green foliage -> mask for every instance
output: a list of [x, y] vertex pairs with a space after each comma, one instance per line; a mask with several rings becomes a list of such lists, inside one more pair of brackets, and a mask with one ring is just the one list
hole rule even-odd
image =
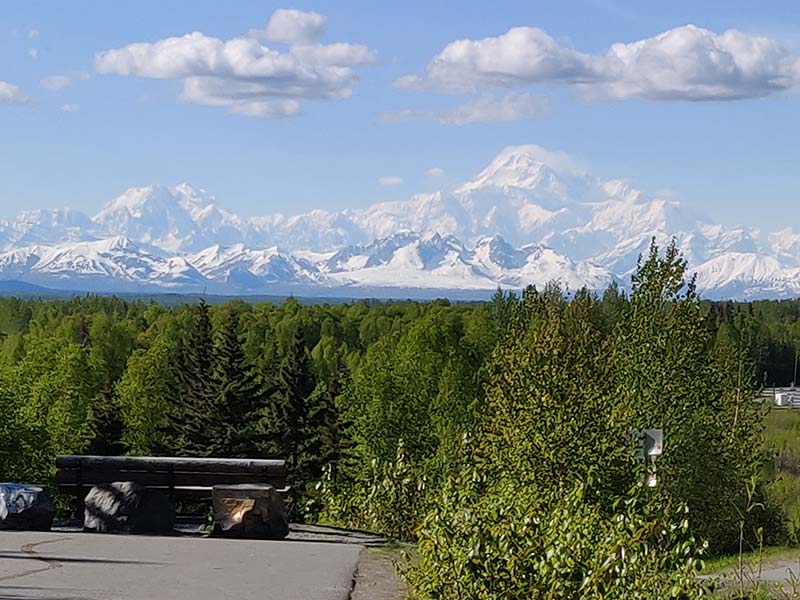
[[213, 416], [220, 421], [223, 438], [220, 442], [219, 453], [226, 456], [247, 458], [259, 456], [258, 441], [259, 418], [264, 406], [264, 391], [257, 377], [254, 369], [245, 356], [239, 335], [239, 315], [231, 310], [225, 317], [214, 349], [213, 392], [215, 396], [212, 405], [219, 411]]
[[4, 416], [0, 421], [0, 481], [44, 481], [43, 477], [47, 470], [47, 460], [49, 456], [49, 449], [46, 444], [41, 444], [42, 439], [46, 439], [46, 432], [41, 425], [26, 418], [23, 412], [22, 398], [16, 392], [14, 374], [7, 369], [0, 367], [0, 413]]
[[476, 460], [489, 474], [507, 476], [545, 491], [562, 487], [567, 482], [578, 480], [593, 480], [600, 490], [611, 491], [623, 489], [629, 484], [631, 450], [627, 442], [630, 423], [621, 417], [620, 396], [616, 388], [612, 362], [608, 360], [612, 342], [605, 338], [591, 315], [595, 301], [587, 294], [579, 294], [571, 303], [565, 303], [559, 294], [541, 295], [531, 290], [517, 308], [515, 333], [506, 337], [497, 347], [490, 362], [486, 409], [481, 423]]
[[794, 409], [774, 408], [767, 417], [766, 438], [767, 472], [769, 479], [767, 486], [767, 501], [776, 504], [785, 515], [792, 540], [796, 543], [800, 535], [800, 412]]
[[701, 595], [695, 578], [702, 550], [692, 537], [685, 512], [653, 503], [642, 488], [637, 487], [621, 497], [606, 511], [592, 502], [585, 488], [579, 484], [556, 495], [543, 495], [533, 487], [520, 485], [515, 480], [489, 481], [483, 472], [469, 468], [448, 483], [421, 527], [418, 556], [403, 572], [414, 600], [503, 599], [519, 598], [580, 599], [598, 598], [619, 599], [692, 598]]
[[170, 365], [171, 351], [163, 340], [159, 339], [154, 345], [147, 349], [138, 349], [129, 357], [127, 369], [115, 388], [123, 422], [122, 443], [132, 455], [150, 455], [166, 445], [163, 438], [167, 423], [170, 395], [173, 388]]
[[322, 429], [326, 421], [321, 403], [324, 397], [313, 394], [315, 388], [303, 331], [298, 326], [287, 343], [285, 357], [278, 373], [276, 384], [268, 405], [265, 421], [268, 442], [267, 451], [273, 455], [286, 458], [290, 471], [288, 482], [291, 487], [290, 496], [290, 509], [295, 519], [303, 519], [302, 497], [307, 493], [306, 486], [323, 474], [320, 459]]
[[[702, 303], [685, 275], [685, 264], [673, 245], [661, 253], [655, 246], [640, 262], [629, 297], [614, 285], [599, 298], [583, 290], [568, 296], [555, 284], [517, 294], [500, 291], [487, 303], [362, 302], [308, 306], [292, 298], [281, 304], [164, 307], [94, 296], [63, 301], [0, 301], [0, 479], [50, 482], [56, 453], [73, 452], [279, 457], [288, 459], [295, 517], [381, 531], [399, 539], [420, 541], [420, 558], [407, 575], [418, 598], [645, 597], [645, 587], [690, 596], [698, 540], [709, 539], [711, 553], [786, 540], [786, 516], [800, 524], [800, 456], [795, 425], [769, 430], [768, 446], [775, 456], [763, 478], [765, 405], [751, 401], [762, 384], [790, 382], [800, 338], [800, 302]], [[663, 428], [666, 454], [658, 459], [658, 488], [639, 490], [629, 429]]]
[[425, 475], [418, 472], [406, 453], [404, 446], [400, 442], [395, 458], [385, 462], [374, 459], [366, 470], [357, 480], [343, 484], [335, 480], [331, 464], [326, 468], [322, 478], [315, 486], [316, 495], [324, 508], [318, 516], [319, 522], [341, 525], [358, 529], [382, 532], [396, 539], [407, 540], [414, 538], [420, 516], [425, 515], [430, 508], [429, 484]]
[[762, 457], [759, 440], [764, 428], [761, 406], [753, 401], [755, 394], [750, 358], [745, 349], [720, 336], [716, 347], [692, 281], [686, 282], [684, 276], [686, 266], [673, 243], [662, 257], [654, 245], [634, 276], [632, 296], [616, 328], [614, 360], [618, 394], [628, 411], [627, 423], [636, 428], [663, 428], [667, 437], [665, 454], [659, 461], [660, 481], [659, 490], [665, 497], [687, 502], [693, 516], [693, 526], [699, 536], [710, 541], [712, 552], [733, 551], [738, 545], [737, 526], [745, 512], [747, 494], [745, 484], [760, 468]]
[[[491, 351], [498, 334], [484, 310], [467, 311], [444, 303], [435, 303], [428, 306], [412, 325], [402, 332], [389, 333], [371, 345], [353, 373], [352, 382], [345, 394], [360, 470], [351, 474], [358, 480], [355, 488], [347, 486], [342, 493], [356, 495], [364, 513], [360, 518], [365, 523], [375, 522], [373, 514], [383, 511], [387, 489], [393, 485], [391, 471], [396, 464], [399, 448], [405, 461], [413, 465], [413, 479], [404, 485], [426, 495], [433, 493], [449, 474], [460, 468], [464, 459], [460, 444], [463, 435], [473, 430], [477, 411], [483, 401], [483, 370], [486, 354]], [[403, 517], [407, 522], [391, 526], [391, 532], [402, 531], [408, 540], [423, 514], [410, 506], [397, 508], [393, 519]]]
[[169, 451], [177, 455], [199, 457], [218, 456], [225, 443], [225, 431], [214, 383], [214, 349], [213, 334], [209, 306], [202, 302], [192, 310], [185, 323], [185, 330], [177, 345], [171, 365], [174, 377], [173, 404], [168, 414], [168, 426], [163, 439]]

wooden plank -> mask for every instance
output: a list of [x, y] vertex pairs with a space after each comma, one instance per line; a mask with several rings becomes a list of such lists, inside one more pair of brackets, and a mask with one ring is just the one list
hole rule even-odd
[[[151, 489], [157, 489], [171, 494], [177, 497], [189, 497], [194, 498], [207, 497], [211, 497], [213, 487], [208, 486], [206, 487], [194, 486], [196, 487], [169, 488], [165, 486], [147, 486]], [[93, 486], [65, 484], [60, 484], [58, 487], [60, 493], [80, 497], [85, 496]]]
[[120, 456], [114, 457], [69, 455], [56, 457], [56, 468], [64, 469], [86, 468], [153, 471], [167, 471], [171, 469], [177, 472], [220, 473], [244, 473], [287, 474], [286, 461], [278, 459], [232, 459], [210, 458], [154, 457], [140, 457]]
[[215, 485], [252, 483], [270, 483], [281, 488], [286, 477], [282, 474], [246, 473], [215, 473], [177, 472], [171, 473], [164, 471], [158, 472], [134, 470], [90, 469], [59, 469], [56, 473], [56, 483], [60, 485], [81, 485], [85, 486], [122, 481], [133, 481], [149, 487], [209, 487]]
[[[189, 497], [190, 498], [201, 498], [206, 497], [210, 498], [212, 494], [213, 486], [186, 486], [173, 488], [171, 489], [165, 486], [147, 486], [152, 489], [161, 490], [179, 498]], [[92, 487], [91, 485], [82, 485], [62, 484], [58, 486], [61, 493], [81, 497], [86, 495]], [[279, 485], [279, 482], [270, 483], [275, 486], [279, 493], [284, 494], [288, 492], [289, 488], [284, 485]]]

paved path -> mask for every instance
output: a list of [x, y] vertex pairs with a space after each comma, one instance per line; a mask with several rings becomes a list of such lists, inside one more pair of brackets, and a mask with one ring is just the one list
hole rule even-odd
[[29, 533], [0, 532], [0, 600], [239, 600], [347, 600], [361, 549], [360, 545], [288, 541], [278, 542], [210, 539], [195, 537], [154, 537], [109, 535], [65, 532]]
[[700, 576], [701, 580], [716, 580], [719, 589], [735, 590], [743, 582], [745, 587], [749, 588], [759, 584], [764, 584], [769, 588], [780, 587], [786, 592], [794, 593], [800, 590], [800, 552], [793, 550], [781, 555], [765, 558], [761, 566], [753, 557], [748, 557], [743, 567], [740, 580], [740, 574], [737, 567], [731, 567], [718, 572]]
[[[761, 580], [765, 582], [774, 583], [788, 584], [792, 581], [800, 581], [800, 557], [798, 558], [788, 558], [776, 560], [767, 560], [761, 569]], [[758, 574], [755, 566], [751, 568], [746, 572], [750, 575], [754, 577]]]

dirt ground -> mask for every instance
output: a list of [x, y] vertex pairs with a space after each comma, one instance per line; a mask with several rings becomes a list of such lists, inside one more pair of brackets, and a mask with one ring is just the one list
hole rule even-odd
[[350, 600], [403, 600], [406, 596], [406, 588], [396, 573], [394, 563], [400, 560], [400, 551], [393, 548], [368, 548], [363, 551], [360, 558], [354, 591]]

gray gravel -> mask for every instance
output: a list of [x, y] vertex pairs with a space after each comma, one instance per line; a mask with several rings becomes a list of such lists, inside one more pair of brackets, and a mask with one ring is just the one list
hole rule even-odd
[[0, 600], [219, 600], [223, 599], [296, 600], [348, 600], [362, 546], [354, 543], [323, 543], [311, 541], [262, 541], [226, 540], [197, 537], [151, 537], [56, 531], [47, 533], [0, 533]]

